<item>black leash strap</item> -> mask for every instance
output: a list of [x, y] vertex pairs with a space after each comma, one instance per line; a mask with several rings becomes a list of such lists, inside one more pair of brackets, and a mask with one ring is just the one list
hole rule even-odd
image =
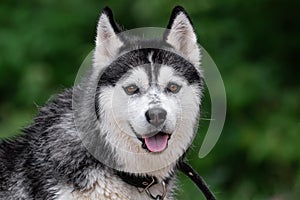
[[210, 190], [207, 185], [203, 179], [192, 167], [182, 160], [180, 160], [178, 164], [178, 169], [190, 178], [197, 186], [202, 192], [206, 198], [208, 200], [216, 200], [215, 196], [213, 194]]

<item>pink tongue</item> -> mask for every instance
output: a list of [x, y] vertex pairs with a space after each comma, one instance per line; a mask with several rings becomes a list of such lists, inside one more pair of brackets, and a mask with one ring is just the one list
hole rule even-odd
[[151, 137], [147, 138], [145, 138], [145, 143], [148, 149], [152, 152], [158, 152], [162, 151], [167, 147], [168, 139], [168, 135], [164, 134], [165, 135], [158, 134]]

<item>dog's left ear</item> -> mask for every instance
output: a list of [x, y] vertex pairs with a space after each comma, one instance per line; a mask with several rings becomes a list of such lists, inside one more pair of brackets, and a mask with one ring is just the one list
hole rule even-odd
[[176, 51], [180, 54], [186, 58], [193, 64], [197, 67], [199, 66], [201, 58], [200, 51], [200, 49], [197, 43], [197, 37], [194, 31], [194, 29], [191, 21], [188, 15], [184, 9], [184, 8], [180, 6], [176, 6], [173, 10], [167, 28], [168, 29], [165, 33], [163, 38], [167, 41], [166, 42], [173, 46]]
[[101, 13], [100, 16], [97, 29], [95, 55], [95, 61], [101, 65], [106, 64], [112, 60], [117, 56], [119, 49], [123, 44], [118, 35], [122, 30], [121, 29], [114, 20], [112, 11], [109, 7], [105, 7]]

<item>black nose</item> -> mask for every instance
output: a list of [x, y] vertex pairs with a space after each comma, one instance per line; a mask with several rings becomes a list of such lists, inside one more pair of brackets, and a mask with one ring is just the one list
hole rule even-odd
[[159, 125], [163, 124], [166, 119], [167, 112], [164, 109], [160, 108], [152, 108], [148, 110], [145, 114], [147, 121], [151, 124], [155, 126], [159, 126]]

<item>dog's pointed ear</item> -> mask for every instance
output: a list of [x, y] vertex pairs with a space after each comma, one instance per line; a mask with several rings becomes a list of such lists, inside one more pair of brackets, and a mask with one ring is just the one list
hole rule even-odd
[[200, 53], [200, 49], [197, 42], [197, 37], [194, 31], [194, 29], [191, 21], [187, 13], [184, 9], [184, 8], [180, 6], [176, 6], [173, 10], [167, 27], [168, 30], [165, 32], [164, 37], [165, 41], [175, 48], [175, 50], [180, 54], [186, 58], [192, 63], [196, 66], [198, 67], [200, 63], [201, 57]]
[[122, 30], [121, 29], [114, 20], [113, 15], [113, 14], [110, 8], [106, 7], [105, 7], [101, 13], [100, 16], [97, 28], [96, 44], [95, 59], [97, 63], [97, 61], [105, 63], [109, 62], [117, 56], [119, 49], [122, 45], [123, 44], [118, 35]]

